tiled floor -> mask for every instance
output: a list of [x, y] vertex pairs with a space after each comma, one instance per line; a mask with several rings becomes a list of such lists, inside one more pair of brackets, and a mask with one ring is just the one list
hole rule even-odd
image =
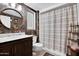
[[55, 56], [53, 55], [52, 55], [46, 52], [43, 56]]
[[33, 51], [33, 56], [55, 56], [51, 54], [50, 54], [43, 50], [42, 51], [34, 52]]
[[41, 51], [33, 52], [33, 56], [42, 56], [47, 52], [43, 50]]

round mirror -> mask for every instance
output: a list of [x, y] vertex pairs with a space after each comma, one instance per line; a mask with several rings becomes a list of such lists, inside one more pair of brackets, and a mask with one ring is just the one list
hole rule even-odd
[[2, 10], [0, 16], [0, 20], [5, 27], [10, 28], [11, 28], [11, 21], [13, 21], [15, 19], [23, 20], [23, 16], [20, 14], [21, 13], [16, 10], [9, 8], [5, 8], [7, 9]]
[[11, 23], [12, 19], [8, 16], [2, 15], [0, 15], [0, 20], [5, 27], [10, 28], [11, 28]]

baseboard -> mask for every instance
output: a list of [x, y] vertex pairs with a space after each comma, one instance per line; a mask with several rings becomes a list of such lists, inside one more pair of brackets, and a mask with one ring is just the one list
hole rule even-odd
[[43, 48], [45, 51], [53, 55], [58, 56], [65, 56], [67, 55], [63, 53], [58, 51], [51, 50], [47, 48]]

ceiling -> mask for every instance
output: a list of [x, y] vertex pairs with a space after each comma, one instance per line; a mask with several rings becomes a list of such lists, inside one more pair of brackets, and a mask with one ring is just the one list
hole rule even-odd
[[[41, 10], [51, 7], [52, 6], [54, 6], [59, 4], [61, 3], [23, 3], [36, 10], [42, 11]], [[3, 9], [4, 7], [8, 7], [8, 3], [0, 3], [0, 9]]]
[[32, 8], [36, 10], [42, 10], [49, 7], [50, 7], [61, 3], [24, 3], [27, 5]]
[[4, 8], [8, 7], [6, 2], [4, 5], [4, 3], [0, 3], [0, 10], [4, 9]]

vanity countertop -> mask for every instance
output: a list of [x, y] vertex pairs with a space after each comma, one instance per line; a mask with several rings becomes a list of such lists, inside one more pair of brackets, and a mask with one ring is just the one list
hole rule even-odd
[[0, 37], [0, 43], [2, 43], [10, 41], [17, 40], [23, 38], [33, 37], [33, 35], [17, 35], [15, 36], [10, 36], [4, 37]]

